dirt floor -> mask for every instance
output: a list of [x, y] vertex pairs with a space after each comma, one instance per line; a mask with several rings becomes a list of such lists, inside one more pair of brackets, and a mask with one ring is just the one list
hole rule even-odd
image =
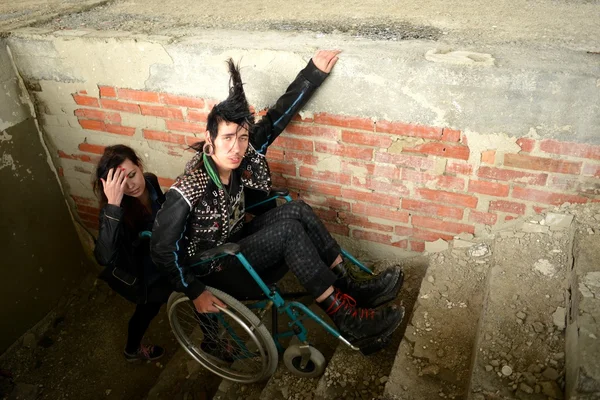
[[128, 321], [135, 307], [115, 294], [103, 283], [90, 276], [78, 290], [70, 296], [64, 313], [55, 319], [50, 329], [40, 338], [25, 336], [23, 340], [0, 357], [0, 369], [2, 373], [0, 380], [0, 398], [28, 400], [37, 399], [143, 399], [165, 366], [178, 347], [172, 334], [163, 308], [151, 325], [146, 335], [145, 342], [159, 344], [167, 348], [167, 354], [160, 362], [148, 363], [127, 363], [123, 356]]

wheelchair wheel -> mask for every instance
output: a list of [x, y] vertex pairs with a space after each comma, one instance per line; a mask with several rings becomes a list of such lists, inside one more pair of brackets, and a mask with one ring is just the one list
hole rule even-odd
[[179, 343], [193, 358], [210, 371], [227, 380], [243, 383], [252, 383], [267, 379], [275, 372], [278, 361], [278, 353], [273, 339], [269, 331], [260, 321], [256, 315], [241, 303], [226, 293], [211, 287], [205, 287], [228, 307], [219, 313], [201, 314], [197, 313], [193, 304], [184, 294], [175, 292], [170, 296], [167, 306], [167, 313], [171, 327]]
[[320, 376], [324, 373], [326, 366], [326, 361], [322, 353], [312, 346], [308, 346], [308, 350], [310, 355], [306, 365], [302, 366], [302, 351], [300, 345], [292, 345], [285, 350], [283, 357], [283, 359], [286, 366], [291, 373], [297, 376], [305, 378], [312, 378]]

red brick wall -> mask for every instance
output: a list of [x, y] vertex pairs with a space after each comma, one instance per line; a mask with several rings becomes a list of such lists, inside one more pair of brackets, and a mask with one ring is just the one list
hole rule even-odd
[[[550, 139], [537, 140], [522, 138], [516, 141], [521, 150], [517, 153], [497, 153], [493, 148], [474, 155], [480, 162], [478, 166], [467, 163], [472, 151], [464, 134], [453, 129], [329, 114], [318, 113], [308, 119], [297, 117], [269, 149], [268, 155], [275, 185], [289, 187], [295, 197], [300, 197], [312, 205], [333, 233], [416, 251], [424, 251], [424, 241], [449, 240], [461, 232], [474, 233], [476, 224], [493, 225], [524, 215], [542, 212], [546, 208], [566, 202], [579, 204], [599, 200], [600, 188], [600, 146], [562, 142]], [[187, 146], [199, 140], [205, 129], [206, 115], [215, 102], [209, 100], [151, 92], [101, 86], [99, 99], [82, 92], [74, 94], [72, 99], [81, 107], [74, 112], [86, 134], [76, 154], [68, 154], [59, 150], [59, 157], [78, 160], [84, 163], [95, 163], [103, 150], [101, 135], [95, 138], [94, 132], [162, 142], [168, 155], [181, 158], [181, 169], [191, 153], [186, 152]], [[166, 131], [159, 131], [121, 125], [124, 112], [164, 118]], [[87, 225], [95, 229], [97, 222], [97, 205], [94, 199], [73, 196], [79, 215]], [[333, 172], [318, 168], [318, 163], [328, 156], [334, 156], [340, 167]], [[398, 138], [413, 138], [412, 144], [391, 148]], [[162, 184], [167, 188], [175, 176], [162, 176]]]

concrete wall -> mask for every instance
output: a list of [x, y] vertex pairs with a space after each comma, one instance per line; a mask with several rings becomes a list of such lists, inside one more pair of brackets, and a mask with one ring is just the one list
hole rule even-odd
[[0, 41], [0, 180], [2, 187], [0, 194], [0, 252], [2, 259], [0, 263], [0, 319], [3, 327], [0, 333], [0, 354], [26, 331], [37, 323], [57, 304], [58, 300], [71, 285], [78, 284], [85, 270], [85, 258], [55, 173], [49, 162], [46, 150], [42, 144], [39, 133], [22, 93], [4, 41]]
[[149, 170], [161, 176], [166, 187], [181, 171], [190, 154], [185, 148], [204, 132], [204, 119], [214, 101], [226, 97], [228, 80], [224, 60], [229, 57], [242, 60], [242, 72], [250, 102], [259, 110], [273, 102], [317, 48], [341, 48], [344, 52], [332, 75], [268, 154], [276, 184], [290, 187], [299, 196], [313, 205], [333, 232], [355, 245], [383, 255], [425, 250], [427, 241], [449, 240], [458, 233], [485, 234], [507, 222], [565, 202], [584, 203], [600, 199], [600, 80], [596, 55], [574, 49], [522, 48], [501, 44], [456, 49], [431, 41], [376, 42], [331, 35], [324, 38], [301, 34], [207, 31], [200, 37], [178, 38], [105, 31], [27, 28], [13, 32], [8, 42], [37, 107], [40, 122], [72, 205], [82, 220], [93, 229], [97, 211], [89, 182], [95, 161], [105, 145], [125, 142], [139, 150]]

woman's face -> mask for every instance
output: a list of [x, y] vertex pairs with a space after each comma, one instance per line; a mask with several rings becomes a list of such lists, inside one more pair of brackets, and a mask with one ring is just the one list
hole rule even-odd
[[[249, 142], [249, 134], [247, 129], [231, 122], [222, 121], [218, 126], [218, 133], [216, 139], [212, 142], [214, 149], [214, 153], [212, 157], [220, 172], [227, 172], [237, 168], [241, 163], [242, 159], [246, 152]], [[210, 134], [206, 131], [206, 140], [210, 142]]]
[[139, 197], [144, 193], [146, 185], [144, 176], [143, 175], [143, 169], [136, 165], [130, 160], [126, 159], [119, 167], [123, 169], [125, 173], [126, 179], [126, 185], [124, 190], [124, 194], [133, 197]]

